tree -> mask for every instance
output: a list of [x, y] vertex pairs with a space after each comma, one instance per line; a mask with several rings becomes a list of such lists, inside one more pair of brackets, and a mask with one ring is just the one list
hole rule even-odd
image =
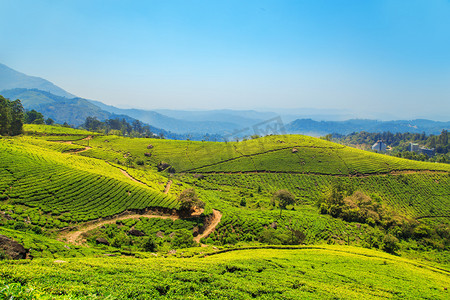
[[49, 118], [45, 120], [46, 125], [53, 125], [55, 122], [53, 119]]
[[140, 133], [142, 133], [143, 127], [142, 123], [138, 120], [134, 120], [132, 123], [132, 129], [137, 132]]
[[33, 109], [34, 110], [28, 111], [26, 112], [24, 118], [25, 124], [44, 124], [44, 118], [42, 114]]
[[94, 131], [98, 130], [102, 128], [102, 122], [100, 121], [95, 117], [89, 117], [91, 116], [87, 117], [83, 125], [82, 126], [86, 129], [90, 131]]
[[280, 208], [280, 216], [281, 218], [282, 210], [285, 209], [288, 205], [292, 205], [296, 203], [296, 200], [293, 194], [288, 191], [283, 189], [284, 190], [279, 190], [274, 193], [272, 199], [273, 203], [278, 203], [278, 207]]
[[192, 238], [192, 232], [186, 229], [180, 229], [173, 232], [174, 234], [171, 243], [174, 248], [186, 248], [191, 247], [195, 244]]
[[4, 97], [0, 96], [0, 135], [8, 135], [11, 119], [9, 104], [9, 100], [5, 99]]
[[182, 212], [191, 213], [197, 207], [201, 208], [204, 207], [204, 203], [200, 200], [196, 194], [195, 190], [191, 188], [182, 191], [178, 197], [178, 201], [180, 202], [180, 209]]
[[142, 246], [144, 250], [148, 252], [152, 252], [156, 251], [157, 247], [156, 243], [155, 242], [152, 237], [148, 237], [144, 242]]
[[386, 252], [394, 254], [399, 248], [399, 241], [397, 238], [390, 234], [387, 234], [383, 239], [383, 244], [382, 249]]
[[10, 101], [11, 113], [11, 114], [10, 135], [15, 136], [23, 133], [23, 125], [24, 113], [24, 109], [19, 99], [16, 100], [11, 102]]

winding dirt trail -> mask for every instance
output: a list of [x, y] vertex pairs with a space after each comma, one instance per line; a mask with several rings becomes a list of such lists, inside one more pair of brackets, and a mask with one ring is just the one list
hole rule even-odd
[[146, 184], [138, 180], [133, 177], [126, 171], [122, 169], [118, 168], [121, 172], [122, 173], [128, 178], [135, 182], [145, 185], [146, 185]]
[[72, 151], [68, 151], [67, 153], [71, 153], [71, 154], [75, 153], [79, 153], [84, 152], [88, 150], [92, 149], [92, 147], [85, 146], [84, 149], [77, 149]]
[[[82, 235], [87, 232], [105, 225], [115, 223], [116, 221], [128, 219], [138, 219], [142, 217], [149, 218], [156, 218], [176, 220], [181, 218], [177, 215], [168, 215], [146, 214], [128, 214], [126, 215], [122, 215], [109, 219], [96, 221], [82, 225], [78, 229], [74, 231], [66, 231], [61, 233], [58, 240], [65, 241], [71, 244], [80, 245], [86, 242], [82, 239]], [[213, 220], [207, 227], [202, 234], [194, 238], [194, 241], [199, 242], [201, 238], [206, 237], [214, 230], [219, 223], [222, 215], [219, 211], [213, 209]], [[191, 215], [191, 217], [199, 217], [204, 210], [200, 210]]]
[[221, 212], [217, 210], [213, 210], [213, 219], [211, 223], [204, 231], [203, 233], [195, 237], [194, 240], [195, 242], [199, 243], [201, 239], [210, 235], [214, 230], [220, 222], [222, 215], [222, 213]]
[[169, 190], [170, 192], [171, 183], [172, 185], [172, 180], [169, 180], [166, 185], [164, 192], [164, 194], [168, 194]]
[[69, 243], [78, 245], [83, 244], [84, 241], [81, 238], [82, 234], [102, 226], [115, 223], [116, 221], [128, 219], [139, 219], [140, 217], [153, 218], [170, 219], [174, 220], [179, 219], [179, 216], [173, 215], [173, 216], [150, 214], [128, 214], [130, 215], [125, 215], [102, 221], [100, 221], [87, 225], [82, 225], [79, 229], [75, 231], [63, 232], [59, 238], [68, 242]]

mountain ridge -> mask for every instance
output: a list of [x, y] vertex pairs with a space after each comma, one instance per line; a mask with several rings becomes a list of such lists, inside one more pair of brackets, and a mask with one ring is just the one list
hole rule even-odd
[[55, 95], [64, 97], [68, 98], [72, 98], [77, 97], [72, 94], [57, 86], [51, 82], [45, 79], [39, 77], [26, 75], [26, 74], [19, 72], [5, 65], [0, 63], [0, 91], [5, 90], [17, 88], [28, 88], [26, 89], [34, 88], [49, 92]]
[[[136, 109], [123, 109], [108, 105], [100, 101], [81, 98], [71, 94], [44, 79], [23, 74], [0, 63], [0, 94], [12, 99], [20, 99], [26, 109], [34, 109], [53, 119], [59, 123], [67, 122], [72, 125], [78, 126], [82, 124], [88, 116], [97, 117], [100, 121], [109, 118], [124, 118], [128, 121], [137, 119], [144, 123], [150, 124], [157, 132], [174, 133], [165, 136], [176, 136], [193, 139], [201, 140], [211, 135], [217, 136], [224, 136], [243, 139], [246, 135], [257, 134], [251, 130], [261, 124], [266, 127], [265, 123], [277, 118], [278, 125], [282, 126], [286, 133], [293, 134], [304, 134], [314, 136], [321, 136], [332, 133], [347, 134], [358, 131], [377, 132], [389, 131], [394, 133], [398, 132], [403, 133], [408, 132], [417, 133], [438, 134], [444, 129], [450, 129], [450, 122], [443, 122], [424, 119], [384, 121], [365, 119], [350, 119], [338, 121], [319, 121], [303, 117], [312, 112], [318, 114], [318, 110], [305, 109], [304, 114], [298, 114], [301, 110], [291, 110], [298, 116], [286, 114], [266, 111], [221, 109], [221, 110], [194, 111], [161, 109], [154, 110]], [[340, 111], [330, 110], [334, 113], [343, 113]], [[283, 124], [283, 119], [289, 121]]]

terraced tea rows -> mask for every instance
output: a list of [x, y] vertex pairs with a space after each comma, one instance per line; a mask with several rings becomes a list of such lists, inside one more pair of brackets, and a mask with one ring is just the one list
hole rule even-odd
[[262, 193], [268, 200], [274, 191], [281, 189], [287, 189], [299, 198], [300, 204], [314, 204], [328, 192], [332, 185], [339, 182], [352, 190], [360, 190], [376, 199], [378, 199], [393, 208], [401, 214], [416, 218], [438, 216], [450, 216], [450, 176], [446, 173], [435, 173], [430, 172], [426, 173], [391, 175], [377, 175], [356, 177], [294, 174], [271, 173], [245, 174], [206, 174], [203, 180], [198, 180], [196, 184], [208, 190], [223, 190], [226, 186], [230, 187], [229, 191], [237, 190], [250, 192], [255, 195]]
[[[105, 159], [111, 159], [111, 153], [120, 153], [138, 159], [142, 159], [154, 166], [163, 161], [169, 163], [178, 172], [187, 172], [210, 173], [221, 172], [225, 173], [252, 172], [272, 172], [325, 174], [340, 175], [385, 173], [400, 170], [435, 170], [450, 171], [450, 165], [419, 162], [364, 151], [306, 136], [291, 135], [286, 136], [270, 136], [242, 142], [231, 142], [225, 143], [211, 142], [174, 141], [151, 139], [129, 139], [118, 137], [99, 137], [92, 140], [90, 144], [102, 151], [90, 153], [95, 157]], [[125, 161], [124, 157], [116, 156], [116, 159]], [[145, 157], [144, 153], [149, 153], [151, 157]], [[150, 143], [152, 148], [147, 148]]]
[[24, 124], [23, 129], [25, 133], [48, 136], [79, 136], [98, 135], [98, 133], [88, 131], [80, 129], [76, 129], [68, 127], [58, 126], [39, 125], [35, 124]]
[[102, 161], [71, 155], [63, 154], [19, 141], [2, 139], [0, 143], [0, 150], [2, 154], [0, 158], [0, 168], [5, 175], [2, 179], [2, 185], [1, 198], [10, 202], [23, 204], [34, 207], [39, 207], [43, 210], [60, 216], [61, 221], [84, 221], [116, 214], [128, 209], [142, 209], [150, 207], [157, 207], [172, 208], [176, 207], [175, 199], [127, 179], [119, 170]]
[[361, 248], [324, 245], [274, 249], [248, 249], [222, 253], [206, 257], [180, 258], [175, 257], [138, 259], [129, 257], [72, 258], [66, 259], [62, 262], [48, 259], [36, 260], [26, 263], [7, 261], [0, 263], [0, 273], [5, 274], [0, 283], [22, 282], [26, 285], [35, 288], [37, 292], [49, 295], [52, 299], [83, 298], [142, 299], [253, 299], [391, 299], [448, 299], [449, 273], [430, 266], [376, 251]]

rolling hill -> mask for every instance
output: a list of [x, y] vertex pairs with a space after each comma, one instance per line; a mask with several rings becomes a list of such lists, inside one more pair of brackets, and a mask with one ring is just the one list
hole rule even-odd
[[[449, 274], [450, 165], [418, 162], [358, 150], [316, 138], [298, 135], [269, 136], [240, 142], [203, 142], [120, 137], [55, 126], [26, 125], [24, 137], [0, 137], [0, 235], [20, 242], [34, 259], [26, 262], [0, 261], [0, 282], [11, 295], [33, 295], [33, 291], [58, 300], [62, 292], [73, 298], [182, 298], [189, 295], [205, 299], [222, 295], [232, 298], [293, 299], [304, 297], [321, 299], [339, 296], [343, 299], [401, 297], [446, 299]], [[180, 204], [176, 199], [185, 189], [193, 189], [206, 206], [187, 215], [178, 209]], [[283, 208], [272, 200], [273, 193], [281, 188], [295, 195], [296, 203]], [[334, 205], [351, 215], [333, 214], [323, 208], [324, 200], [342, 192], [342, 199]]]

